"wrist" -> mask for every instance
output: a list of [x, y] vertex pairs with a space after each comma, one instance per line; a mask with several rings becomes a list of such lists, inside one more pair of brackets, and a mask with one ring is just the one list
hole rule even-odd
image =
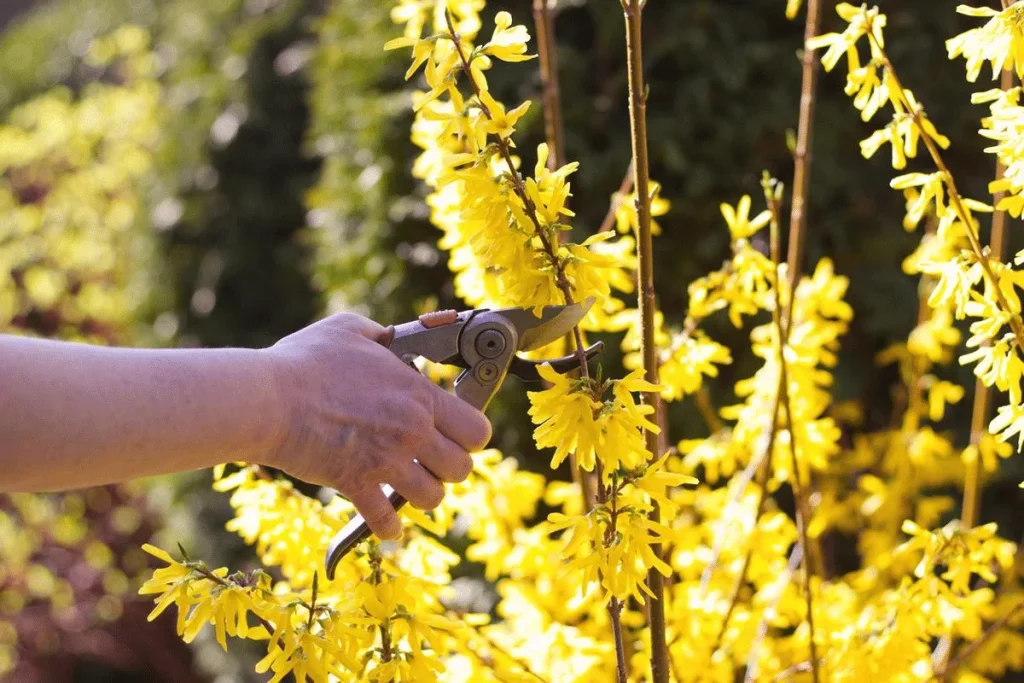
[[252, 455], [247, 456], [250, 463], [279, 468], [281, 457], [289, 430], [291, 411], [291, 401], [286, 382], [281, 375], [272, 348], [253, 350], [254, 364], [254, 382], [261, 394], [261, 403], [264, 407], [258, 418], [259, 424], [254, 429], [256, 441]]
[[279, 389], [271, 366], [263, 350], [242, 348], [203, 349], [191, 364], [196, 383], [212, 388], [203, 395], [203, 407], [197, 418], [203, 425], [201, 431], [209, 438], [207, 452], [215, 461], [207, 466], [240, 461], [256, 464], [271, 465], [273, 454], [280, 450], [284, 422]]

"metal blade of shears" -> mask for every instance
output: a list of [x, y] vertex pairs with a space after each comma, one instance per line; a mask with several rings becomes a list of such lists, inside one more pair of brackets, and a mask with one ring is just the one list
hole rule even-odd
[[544, 307], [540, 316], [535, 315], [531, 309], [521, 308], [512, 308], [496, 311], [511, 321], [515, 326], [519, 336], [518, 351], [529, 351], [538, 349], [554, 342], [568, 334], [587, 314], [595, 300], [593, 296], [584, 301], [565, 306], [552, 305]]

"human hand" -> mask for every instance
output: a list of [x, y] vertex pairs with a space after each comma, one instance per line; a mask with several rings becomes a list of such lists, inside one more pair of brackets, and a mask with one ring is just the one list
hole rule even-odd
[[386, 482], [419, 509], [433, 509], [443, 500], [444, 488], [440, 482], [463, 482], [473, 470], [470, 452], [482, 449], [490, 439], [491, 425], [482, 412], [421, 376], [379, 343], [386, 328], [357, 314], [343, 313], [326, 318], [283, 339], [264, 351], [276, 382], [279, 404], [282, 408], [280, 435], [264, 463], [310, 483], [333, 487], [352, 501], [378, 539], [399, 539], [402, 527], [399, 517], [379, 486]]

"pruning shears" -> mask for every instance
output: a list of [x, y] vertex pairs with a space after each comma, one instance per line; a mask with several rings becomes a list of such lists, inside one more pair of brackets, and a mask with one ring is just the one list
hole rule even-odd
[[[531, 308], [477, 309], [464, 311], [446, 310], [423, 314], [416, 320], [387, 328], [381, 343], [414, 369], [416, 359], [421, 357], [434, 362], [464, 368], [454, 383], [454, 394], [483, 412], [509, 373], [528, 384], [540, 384], [542, 380], [537, 368], [545, 362], [562, 375], [580, 366], [579, 356], [575, 354], [543, 361], [534, 361], [520, 357], [516, 353], [539, 349], [568, 334], [586, 315], [595, 300], [591, 297], [585, 301], [565, 306], [545, 306], [537, 316]], [[362, 516], [357, 513], [331, 541], [326, 556], [327, 577], [332, 580], [339, 561], [354, 547], [370, 535], [370, 530]], [[405, 499], [387, 484], [383, 489], [396, 511], [406, 504]], [[584, 356], [589, 359], [602, 352], [603, 344], [599, 342], [585, 349]]]

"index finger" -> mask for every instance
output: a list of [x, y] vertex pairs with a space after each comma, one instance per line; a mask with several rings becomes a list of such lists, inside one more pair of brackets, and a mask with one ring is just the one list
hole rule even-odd
[[434, 396], [434, 424], [441, 433], [469, 452], [479, 451], [485, 447], [490, 440], [492, 429], [490, 421], [483, 413], [465, 401], [439, 387]]

